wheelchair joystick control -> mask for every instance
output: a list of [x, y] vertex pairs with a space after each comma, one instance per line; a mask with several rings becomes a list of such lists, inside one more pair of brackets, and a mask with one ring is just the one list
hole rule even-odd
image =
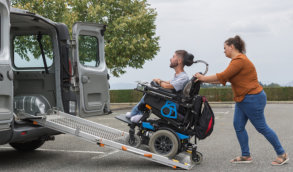
[[156, 87], [160, 87], [160, 86], [157, 82], [151, 81], [150, 85], [151, 83], [151, 86]]

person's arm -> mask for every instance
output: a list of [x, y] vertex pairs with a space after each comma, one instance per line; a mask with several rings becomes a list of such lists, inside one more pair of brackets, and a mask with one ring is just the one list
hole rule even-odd
[[170, 89], [174, 89], [173, 85], [169, 83], [171, 82], [169, 81], [164, 81], [158, 78], [156, 78], [152, 80], [157, 83], [163, 88]]
[[242, 59], [233, 59], [230, 63], [228, 67], [221, 73], [218, 73], [214, 75], [206, 76], [202, 75], [198, 73], [193, 76], [196, 77], [200, 80], [200, 81], [210, 83], [217, 84], [221, 84], [225, 85], [229, 80], [231, 78], [238, 73], [241, 69], [242, 71], [243, 63]]
[[216, 82], [210, 82], [210, 84], [223, 84], [219, 81], [214, 81]]
[[195, 77], [199, 80], [203, 82], [216, 84], [220, 84], [220, 82], [216, 75], [205, 76], [198, 73], [193, 76]]
[[161, 81], [160, 85], [162, 88], [171, 89], [175, 89], [173, 85], [168, 82], [164, 81]]

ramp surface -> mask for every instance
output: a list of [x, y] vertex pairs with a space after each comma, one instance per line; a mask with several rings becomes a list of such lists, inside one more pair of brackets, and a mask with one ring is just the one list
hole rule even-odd
[[94, 143], [102, 147], [106, 146], [120, 150], [133, 154], [142, 158], [156, 162], [162, 164], [175, 168], [179, 167], [185, 169], [190, 169], [195, 165], [190, 163], [190, 155], [186, 153], [182, 153], [175, 157], [175, 159], [170, 159], [166, 157], [156, 154], [147, 151], [142, 149], [132, 147], [127, 144], [126, 139], [129, 133], [119, 130], [97, 123], [81, 118], [74, 116], [55, 110], [48, 115], [41, 119], [34, 119], [34, 123], [68, 134], [72, 134], [73, 135]]

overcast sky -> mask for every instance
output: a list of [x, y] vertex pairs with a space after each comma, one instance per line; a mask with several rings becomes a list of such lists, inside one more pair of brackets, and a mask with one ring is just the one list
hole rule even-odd
[[[161, 48], [156, 57], [151, 61], [146, 62], [142, 69], [137, 69], [127, 68], [127, 73], [118, 78], [111, 77], [110, 84], [125, 83], [133, 83], [139, 80], [146, 81], [150, 81], [154, 78], [160, 78], [164, 80], [170, 80], [175, 71], [169, 68], [170, 59], [173, 55], [175, 50], [184, 49], [194, 54], [196, 59], [200, 59], [209, 63], [209, 70], [208, 75], [214, 74], [223, 71], [228, 65], [231, 60], [225, 57], [223, 47], [223, 43], [227, 38], [235, 36], [237, 34], [241, 36], [246, 43], [247, 56], [254, 64], [258, 73], [259, 82], [268, 83], [274, 82], [284, 85], [293, 81], [293, 57], [292, 53], [293, 47], [293, 0], [195, 0], [148, 0], [152, 8], [155, 8], [158, 14], [156, 21], [157, 29], [156, 33], [160, 38], [159, 43]], [[203, 65], [194, 65], [185, 69], [190, 76], [195, 73], [203, 70]]]

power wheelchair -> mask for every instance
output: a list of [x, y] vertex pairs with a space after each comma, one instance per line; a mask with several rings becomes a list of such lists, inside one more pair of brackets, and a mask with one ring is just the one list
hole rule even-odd
[[[126, 123], [130, 126], [129, 135], [127, 139], [128, 144], [135, 147], [139, 147], [141, 144], [148, 145], [151, 152], [159, 154], [167, 157], [172, 158], [181, 152], [187, 152], [191, 153], [191, 160], [198, 164], [202, 161], [202, 154], [197, 151], [197, 140], [195, 127], [199, 121], [202, 105], [202, 96], [198, 95], [200, 88], [201, 82], [194, 77], [192, 77], [181, 92], [176, 92], [173, 90], [164, 89], [154, 82], [149, 83], [143, 82], [138, 82], [136, 90], [144, 93], [144, 103], [139, 105], [138, 109], [143, 112], [143, 116], [138, 123], [133, 123], [123, 114], [119, 116], [116, 116], [116, 118]], [[202, 60], [198, 60], [193, 63], [204, 63], [206, 67], [204, 74], [206, 74], [208, 70], [208, 64]], [[151, 120], [150, 116], [152, 113], [157, 117]], [[194, 135], [194, 144], [190, 141]], [[135, 134], [135, 128], [139, 128]]]

